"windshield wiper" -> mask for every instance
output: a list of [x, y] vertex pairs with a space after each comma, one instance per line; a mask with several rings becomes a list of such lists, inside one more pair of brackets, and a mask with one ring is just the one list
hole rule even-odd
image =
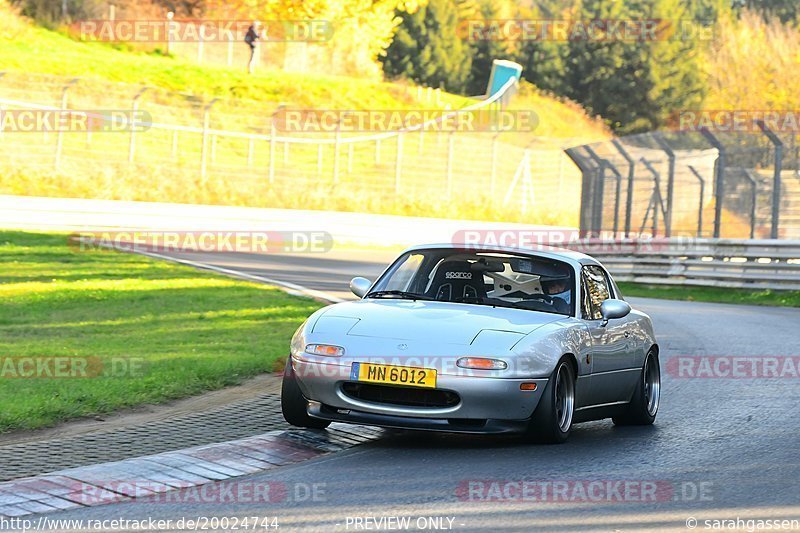
[[382, 291], [375, 291], [366, 295], [366, 297], [380, 298], [385, 297], [396, 297], [404, 299], [421, 300], [434, 300], [434, 298], [429, 296], [419, 294], [411, 292], [398, 290], [384, 290]]

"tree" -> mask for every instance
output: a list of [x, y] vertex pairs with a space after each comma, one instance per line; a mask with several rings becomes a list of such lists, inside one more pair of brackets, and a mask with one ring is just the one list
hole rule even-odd
[[[467, 84], [467, 93], [471, 95], [478, 95], [486, 92], [492, 65], [494, 59], [506, 59], [511, 58], [514, 44], [488, 36], [473, 41], [468, 39], [469, 49], [471, 56], [471, 66]], [[483, 23], [514, 18], [517, 13], [515, 6], [511, 0], [483, 0], [480, 4], [477, 11], [470, 17], [462, 17], [462, 20], [476, 20]]]
[[783, 22], [797, 22], [800, 18], [800, 3], [796, 0], [734, 0], [735, 6], [739, 9], [745, 8], [759, 13], [766, 19], [777, 17]]
[[[592, 113], [602, 115], [615, 130], [628, 133], [655, 129], [662, 126], [673, 112], [694, 107], [702, 102], [703, 88], [699, 64], [699, 44], [696, 39], [684, 38], [680, 32], [672, 33], [666, 31], [657, 39], [599, 41], [587, 39], [571, 40], [568, 45], [564, 89], [567, 96], [583, 104]], [[585, 0], [581, 10], [581, 20], [684, 20], [692, 17], [681, 8], [680, 0], [637, 0], [624, 3], [611, 3], [600, 0]]]
[[[516, 48], [514, 57], [523, 67], [522, 77], [539, 88], [557, 94], [565, 94], [564, 82], [566, 47], [566, 43], [550, 40], [546, 39], [530, 39], [520, 42]], [[561, 2], [541, 2], [533, 8], [520, 7], [519, 17], [523, 19], [539, 21], [569, 18], [569, 8], [564, 6], [565, 2]]]
[[398, 12], [401, 22], [393, 40], [382, 59], [384, 73], [391, 78], [404, 77], [419, 83], [437, 87], [442, 83], [450, 92], [461, 92], [465, 90], [471, 64], [468, 44], [459, 33], [459, 22], [458, 11], [453, 0], [430, 0], [426, 6], [422, 7], [413, 14]]

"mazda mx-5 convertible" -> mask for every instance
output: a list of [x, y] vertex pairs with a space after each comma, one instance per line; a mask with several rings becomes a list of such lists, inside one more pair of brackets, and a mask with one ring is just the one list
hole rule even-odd
[[660, 400], [659, 350], [648, 315], [632, 309], [605, 268], [593, 258], [577, 252], [546, 248], [531, 250], [503, 247], [476, 247], [451, 244], [414, 247], [404, 252], [375, 282], [355, 277], [349, 287], [359, 300], [327, 306], [311, 315], [294, 334], [282, 384], [282, 412], [291, 425], [320, 429], [335, 421], [396, 428], [468, 433], [520, 433], [537, 442], [565, 442], [574, 423], [611, 417], [616, 425], [645, 425], [654, 423]]

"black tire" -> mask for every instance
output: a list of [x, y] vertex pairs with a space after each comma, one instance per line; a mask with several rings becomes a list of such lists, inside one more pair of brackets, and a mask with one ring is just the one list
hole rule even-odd
[[323, 429], [330, 425], [330, 421], [323, 420], [310, 417], [307, 412], [308, 402], [302, 393], [297, 383], [291, 363], [290, 357], [287, 361], [284, 372], [281, 391], [281, 408], [284, 419], [291, 425], [304, 428]]
[[654, 423], [658, 410], [660, 395], [660, 365], [657, 354], [654, 350], [650, 350], [646, 357], [636, 389], [625, 413], [613, 418], [614, 424], [619, 426], [644, 425], [650, 425]]
[[[576, 380], [574, 367], [567, 357], [563, 357], [559, 362], [550, 377], [535, 411], [529, 422], [525, 437], [532, 442], [552, 444], [559, 444], [565, 442], [570, 435], [574, 413]], [[571, 401], [564, 403], [564, 393], [571, 396]], [[567, 385], [567, 390], [562, 389]]]

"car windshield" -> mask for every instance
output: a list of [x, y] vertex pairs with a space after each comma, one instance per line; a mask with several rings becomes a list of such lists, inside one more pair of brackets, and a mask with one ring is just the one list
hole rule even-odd
[[370, 298], [391, 298], [442, 301], [467, 304], [517, 308], [558, 314], [573, 315], [574, 297], [574, 278], [572, 269], [567, 263], [547, 258], [520, 254], [442, 249], [407, 252], [396, 261], [365, 297]]

